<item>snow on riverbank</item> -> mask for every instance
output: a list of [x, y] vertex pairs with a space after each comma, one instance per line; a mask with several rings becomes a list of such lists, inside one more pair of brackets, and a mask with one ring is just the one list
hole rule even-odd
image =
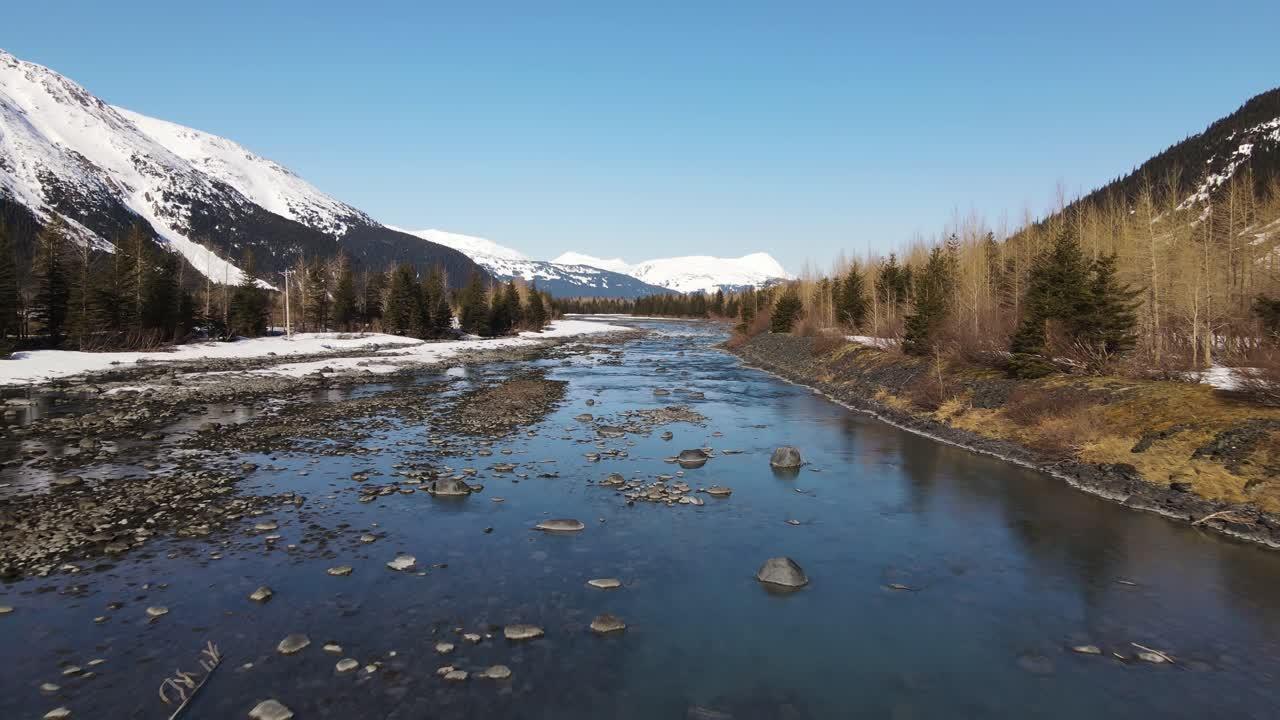
[[323, 354], [369, 349], [369, 356], [340, 358], [275, 366], [257, 372], [302, 375], [324, 367], [355, 368], [361, 363], [379, 363], [358, 369], [389, 372], [406, 362], [423, 364], [437, 361], [467, 351], [537, 344], [540, 340], [630, 330], [623, 326], [580, 320], [562, 320], [554, 323], [542, 333], [521, 333], [519, 337], [432, 342], [385, 334], [299, 333], [290, 338], [278, 336], [223, 342], [196, 343], [177, 346], [168, 352], [119, 352], [97, 353], [57, 350], [18, 352], [9, 360], [0, 360], [0, 386], [32, 385], [58, 379], [115, 369], [125, 369], [138, 363], [158, 363], [207, 360], [242, 359]]

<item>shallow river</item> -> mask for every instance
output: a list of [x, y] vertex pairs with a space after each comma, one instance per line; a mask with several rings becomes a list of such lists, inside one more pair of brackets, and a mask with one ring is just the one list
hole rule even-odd
[[[603, 353], [535, 362], [569, 385], [565, 403], [539, 425], [493, 444], [494, 456], [441, 459], [445, 465], [479, 467], [485, 491], [451, 503], [419, 492], [357, 503], [350, 474], [373, 467], [392, 483], [395, 464], [422, 450], [423, 427], [404, 427], [374, 435], [381, 453], [366, 457], [246, 456], [261, 468], [240, 485], [245, 492], [306, 494], [307, 505], [274, 512], [282, 539], [273, 547], [246, 531], [223, 540], [159, 540], [103, 569], [0, 585], [0, 603], [18, 609], [0, 620], [0, 718], [29, 718], [64, 704], [79, 718], [168, 718], [156, 689], [175, 669], [194, 670], [205, 640], [217, 642], [226, 658], [182, 717], [242, 719], [259, 700], [276, 697], [300, 718], [661, 718], [1278, 717], [1280, 708], [1280, 554], [1228, 541], [1084, 495], [1055, 479], [897, 430], [755, 370], [713, 347], [720, 329], [698, 323], [640, 322], [656, 332], [626, 345], [622, 365], [602, 365]], [[684, 477], [692, 486], [729, 485], [734, 494], [698, 507], [626, 503], [615, 491], [589, 484], [612, 472], [647, 479], [677, 470], [663, 458], [703, 445], [742, 453], [719, 455]], [[707, 417], [706, 425], [675, 424], [604, 443], [628, 455], [587, 462], [598, 440], [573, 416], [590, 411], [598, 417], [665, 404], [687, 404]], [[794, 557], [813, 582], [792, 595], [767, 593], [753, 575], [766, 557]], [[511, 679], [446, 683], [435, 671], [444, 664], [475, 672], [495, 663], [511, 667]], [[808, 464], [796, 476], [775, 475], [767, 464], [770, 451], [782, 443], [798, 446]], [[578, 518], [588, 525], [581, 534], [548, 536], [530, 529], [546, 517]], [[518, 645], [504, 640], [499, 627], [516, 621], [541, 625], [547, 635]], [[623, 618], [626, 632], [597, 637], [586, 626], [604, 611]], [[289, 633], [306, 633], [312, 646], [291, 657], [275, 653], [276, 644]], [[384, 566], [398, 551], [414, 554], [425, 575], [393, 572]], [[499, 365], [452, 370], [473, 381], [520, 369]], [[1161, 666], [1135, 660], [1135, 643], [1162, 651], [1175, 661]], [[335, 672], [341, 657], [381, 663], [376, 672]], [[653, 395], [654, 388], [701, 390], [704, 400]], [[519, 463], [527, 479], [486, 470], [500, 460]], [[622, 579], [621, 589], [596, 590], [585, 583], [600, 576]], [[245, 599], [264, 583], [276, 592], [265, 605]], [[170, 613], [149, 623], [144, 609], [163, 604]], [[353, 565], [350, 577], [329, 577], [326, 567]], [[1102, 656], [1072, 653], [1082, 643], [1101, 647]], [[457, 630], [493, 635], [471, 645]], [[458, 646], [446, 657], [433, 649], [443, 639]], [[341, 656], [324, 652], [326, 641], [342, 645]], [[62, 676], [68, 664], [94, 674]], [[372, 545], [358, 542], [365, 531], [381, 536]]]

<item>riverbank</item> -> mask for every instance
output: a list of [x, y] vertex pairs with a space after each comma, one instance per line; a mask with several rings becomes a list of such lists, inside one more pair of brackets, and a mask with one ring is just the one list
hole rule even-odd
[[749, 364], [819, 392], [852, 409], [873, 415], [897, 427], [1052, 474], [1080, 489], [1130, 507], [1151, 512], [1270, 547], [1280, 547], [1280, 412], [1197, 384], [1106, 378], [1057, 376], [1033, 381], [1014, 381], [992, 370], [944, 365], [849, 343], [828, 351], [815, 351], [812, 338], [765, 334], [731, 350]]

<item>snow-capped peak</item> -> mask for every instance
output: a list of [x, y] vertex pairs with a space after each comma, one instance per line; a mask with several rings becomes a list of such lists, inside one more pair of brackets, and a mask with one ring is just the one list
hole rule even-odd
[[762, 286], [773, 280], [792, 278], [770, 254], [762, 252], [750, 254], [737, 258], [722, 258], [710, 256], [688, 256], [657, 259], [631, 264], [619, 259], [602, 259], [575, 252], [565, 252], [553, 262], [588, 265], [630, 275], [646, 283], [685, 293], [692, 292], [712, 292], [721, 288], [729, 289]]
[[512, 248], [501, 245], [485, 238], [456, 233], [435, 229], [409, 230], [388, 225], [387, 227], [442, 245], [458, 250], [475, 259], [481, 256], [506, 260], [530, 260], [527, 256]]

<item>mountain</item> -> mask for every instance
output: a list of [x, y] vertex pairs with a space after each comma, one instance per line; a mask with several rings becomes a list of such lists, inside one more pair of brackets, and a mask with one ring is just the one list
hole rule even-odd
[[518, 277], [533, 282], [556, 297], [599, 297], [632, 298], [648, 295], [671, 293], [669, 289], [645, 283], [629, 275], [579, 263], [563, 263], [532, 260], [518, 251], [484, 238], [432, 229], [405, 232], [413, 235], [454, 248], [466, 254], [495, 277], [503, 281]]
[[720, 258], [708, 256], [689, 256], [650, 260], [635, 264], [629, 264], [619, 259], [602, 259], [574, 252], [567, 252], [556, 258], [554, 263], [583, 264], [629, 275], [646, 283], [682, 293], [738, 290], [750, 287], [760, 287], [792, 277], [780, 264], [767, 253], [755, 253], [736, 258]]
[[364, 213], [325, 194], [284, 167], [259, 156], [229, 140], [111, 106], [58, 73], [0, 50], [0, 215], [16, 232], [20, 257], [28, 257], [35, 232], [56, 214], [64, 218], [77, 239], [111, 252], [112, 242], [140, 220], [160, 247], [180, 254], [192, 269], [218, 282], [239, 283], [241, 258], [252, 250], [261, 277], [267, 277], [303, 258], [327, 258], [343, 250], [365, 267], [381, 269], [394, 262], [444, 266], [455, 283], [463, 283], [478, 266], [460, 251], [380, 225]]
[[1265, 194], [1265, 185], [1280, 174], [1280, 87], [1252, 97], [1235, 111], [1209, 125], [1204, 131], [1190, 136], [1157, 154], [1129, 173], [1095, 190], [1077, 202], [1082, 203], [1097, 203], [1114, 198], [1131, 205], [1149, 182], [1160, 205], [1168, 203], [1170, 198], [1162, 197], [1172, 189], [1180, 210], [1205, 205], [1225, 191], [1229, 180], [1248, 172], [1256, 185], [1255, 192]]

